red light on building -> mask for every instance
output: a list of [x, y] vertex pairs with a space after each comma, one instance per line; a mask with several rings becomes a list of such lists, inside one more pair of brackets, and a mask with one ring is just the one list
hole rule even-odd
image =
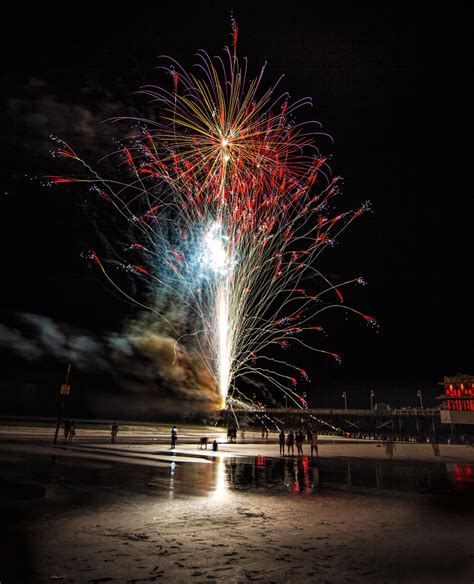
[[474, 411], [474, 376], [459, 375], [454, 377], [444, 377], [444, 386], [445, 396], [444, 400], [448, 410], [461, 411]]
[[474, 465], [469, 463], [465, 464], [454, 464], [454, 479], [456, 482], [469, 483], [474, 483]]

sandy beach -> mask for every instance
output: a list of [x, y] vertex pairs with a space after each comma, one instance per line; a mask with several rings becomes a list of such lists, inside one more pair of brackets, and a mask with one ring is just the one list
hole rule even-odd
[[274, 435], [262, 443], [259, 435], [246, 435], [246, 443], [226, 444], [223, 429], [206, 429], [206, 433], [222, 440], [217, 452], [198, 450], [197, 439], [204, 429], [181, 429], [177, 450], [169, 450], [167, 428], [147, 443], [126, 443], [124, 431], [116, 445], [105, 442], [106, 435], [92, 435], [73, 445], [55, 448], [37, 438], [40, 429], [6, 438], [4, 428], [0, 429], [0, 454], [2, 462], [2, 510], [9, 536], [3, 548], [1, 583], [18, 582], [214, 582], [237, 583], [243, 582], [388, 583], [470, 583], [474, 574], [472, 527], [474, 517], [472, 472], [474, 449], [441, 444], [440, 457], [434, 457], [430, 444], [397, 444], [393, 461], [387, 461], [384, 446], [321, 436], [320, 459], [280, 457]]

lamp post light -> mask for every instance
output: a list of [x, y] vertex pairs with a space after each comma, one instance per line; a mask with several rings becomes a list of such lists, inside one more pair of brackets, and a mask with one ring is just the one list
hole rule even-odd
[[423, 399], [421, 390], [418, 390], [417, 395], [418, 399], [419, 397], [420, 403], [420, 409], [423, 409]]
[[303, 392], [303, 401], [304, 399], [303, 407], [306, 409], [308, 409], [307, 396], [306, 392]]
[[345, 390], [342, 394], [342, 398], [344, 399], [344, 404], [345, 410], [349, 409], [347, 407], [347, 394]]
[[371, 390], [370, 393], [370, 405], [372, 411], [373, 409], [373, 399], [375, 395], [375, 394], [373, 390]]

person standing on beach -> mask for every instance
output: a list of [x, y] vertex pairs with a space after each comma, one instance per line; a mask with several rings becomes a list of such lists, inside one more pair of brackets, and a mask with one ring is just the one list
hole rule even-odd
[[116, 442], [118, 432], [119, 428], [117, 423], [114, 421], [111, 428], [111, 442], [114, 443]]
[[303, 445], [304, 436], [303, 432], [301, 430], [296, 433], [296, 441], [297, 455], [298, 457], [303, 456], [302, 443]]
[[292, 430], [289, 431], [286, 441], [288, 454], [289, 456], [290, 452], [290, 448], [291, 450], [291, 455], [294, 456], [294, 434]]
[[387, 458], [391, 461], [393, 458], [395, 449], [396, 449], [394, 442], [390, 440], [384, 442], [384, 444], [386, 451]]
[[69, 419], [66, 419], [64, 423], [64, 429], [65, 443], [68, 443], [69, 436], [70, 432], [70, 428], [71, 424]]
[[284, 455], [285, 453], [285, 434], [284, 430], [281, 430], [279, 437], [280, 455]]
[[318, 432], [315, 428], [312, 432], [311, 437], [311, 457], [313, 457], [313, 450], [315, 453], [317, 457], [318, 455]]
[[68, 443], [72, 444], [76, 433], [75, 424], [75, 422], [71, 420], [70, 425], [68, 440]]
[[175, 448], [177, 439], [177, 427], [175, 426], [173, 426], [171, 432], [171, 447], [172, 449]]

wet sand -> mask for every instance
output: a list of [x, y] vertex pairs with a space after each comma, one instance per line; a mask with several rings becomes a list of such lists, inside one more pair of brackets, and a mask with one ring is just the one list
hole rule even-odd
[[31, 542], [36, 552], [37, 583], [60, 577], [67, 582], [137, 582], [141, 581], [194, 582], [344, 582], [469, 582], [473, 567], [472, 519], [453, 518], [448, 510], [437, 510], [416, 501], [343, 494], [308, 500], [303, 497], [279, 499], [268, 495], [233, 495], [222, 502], [207, 498], [197, 500], [123, 501], [110, 507], [90, 512], [78, 511], [37, 526]]
[[[441, 462], [448, 463], [474, 463], [474, 449], [459, 445], [453, 445], [439, 444], [439, 455], [435, 454], [431, 444], [422, 444], [398, 442], [394, 442], [394, 452], [391, 458], [395, 461]], [[353, 440], [335, 437], [323, 437], [319, 440], [318, 453], [319, 458], [352, 458], [378, 460], [387, 460], [389, 456], [386, 448], [388, 442], [369, 440]], [[231, 444], [224, 442], [219, 445], [219, 454], [230, 456], [253, 456], [280, 457], [279, 448], [276, 437], [271, 437], [268, 442], [251, 442]], [[175, 451], [183, 454], [196, 452], [196, 444], [178, 444]], [[311, 447], [306, 442], [303, 446], [303, 453], [307, 456], [311, 456]], [[213, 454], [209, 445], [207, 453]], [[284, 456], [288, 456], [286, 447]], [[131, 447], [123, 445], [124, 449]]]
[[[221, 445], [218, 453], [199, 451], [194, 438], [173, 452], [164, 444], [116, 444], [93, 443], [57, 448], [28, 441], [0, 442], [2, 502], [1, 509], [9, 537], [2, 547], [1, 583], [13, 582], [237, 582], [396, 583], [470, 583], [474, 576], [472, 464], [454, 446], [441, 453], [445, 460], [415, 462], [414, 454], [429, 457], [430, 445], [410, 445], [412, 460], [375, 460], [381, 450], [375, 444], [321, 443], [321, 460], [279, 458], [277, 444], [253, 444]], [[374, 460], [365, 460], [359, 448], [372, 448]], [[358, 455], [352, 460], [346, 456], [349, 448]]]

